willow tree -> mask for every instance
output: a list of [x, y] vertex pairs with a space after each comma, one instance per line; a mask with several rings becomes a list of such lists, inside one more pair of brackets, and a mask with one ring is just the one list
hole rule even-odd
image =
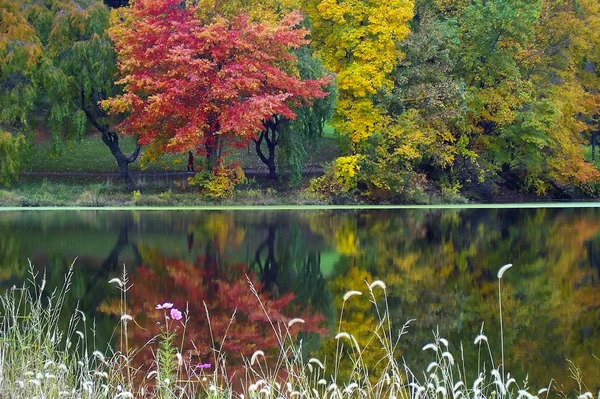
[[35, 76], [39, 64], [41, 53], [41, 45], [34, 30], [23, 16], [17, 3], [9, 0], [0, 0], [0, 167], [0, 184], [8, 184], [17, 177], [20, 168], [21, 152], [24, 142], [24, 138], [32, 132], [30, 119], [37, 88]]
[[64, 140], [81, 138], [90, 122], [101, 134], [102, 140], [115, 158], [122, 177], [129, 186], [133, 186], [133, 181], [128, 170], [128, 165], [135, 161], [140, 151], [139, 144], [130, 156], [125, 154], [120, 150], [118, 133], [113, 130], [105, 112], [98, 106], [98, 102], [116, 93], [114, 82], [116, 74], [116, 56], [106, 33], [109, 23], [109, 11], [103, 3], [97, 0], [56, 0], [48, 2], [33, 0], [31, 6], [27, 8], [28, 19], [35, 26], [44, 46], [45, 63], [42, 72], [42, 77], [45, 99], [49, 106], [48, 117], [52, 131], [54, 148], [60, 151]]
[[[325, 124], [331, 119], [337, 99], [337, 86], [333, 80], [324, 90], [328, 93], [327, 97], [315, 99], [311, 106], [306, 106], [296, 109], [296, 119], [288, 121], [282, 125], [278, 133], [278, 140], [280, 148], [278, 163], [281, 169], [289, 171], [289, 180], [294, 184], [300, 180], [308, 152], [315, 148], [318, 138], [322, 136]], [[307, 45], [296, 51], [298, 61], [297, 65], [299, 76], [303, 79], [318, 79], [328, 74], [320, 59], [312, 53], [312, 49]]]
[[[34, 111], [42, 113], [52, 133], [52, 148], [57, 153], [65, 153], [65, 143], [82, 138], [90, 123], [102, 134], [102, 141], [106, 144], [117, 161], [122, 176], [130, 186], [134, 183], [128, 171], [128, 165], [136, 159], [140, 150], [139, 145], [130, 156], [124, 155], [119, 146], [119, 136], [113, 129], [103, 110], [98, 107], [99, 101], [115, 93], [116, 58], [111, 43], [105, 33], [109, 23], [109, 10], [100, 0], [25, 0], [19, 3], [3, 0], [0, 4], [3, 17], [1, 21], [3, 34], [0, 40], [0, 58], [2, 87], [0, 91], [0, 127], [13, 129], [12, 133], [31, 131], [31, 119]], [[3, 133], [2, 142], [7, 143], [7, 135]], [[14, 154], [15, 141], [11, 139]], [[3, 143], [3, 149], [10, 146]]]

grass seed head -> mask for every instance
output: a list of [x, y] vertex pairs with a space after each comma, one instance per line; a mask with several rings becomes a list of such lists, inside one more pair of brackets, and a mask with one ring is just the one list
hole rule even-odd
[[502, 279], [503, 276], [505, 272], [513, 266], [512, 264], [507, 264], [500, 268], [497, 275], [498, 279]]
[[344, 302], [349, 301], [347, 300], [353, 296], [358, 295], [362, 295], [362, 292], [354, 290], [353, 290], [346, 292], [343, 297]]

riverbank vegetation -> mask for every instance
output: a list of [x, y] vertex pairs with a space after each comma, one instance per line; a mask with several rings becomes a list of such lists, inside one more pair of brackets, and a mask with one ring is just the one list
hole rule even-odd
[[[249, 278], [242, 282], [247, 298], [254, 300], [255, 321], [263, 318], [269, 330], [264, 342], [256, 341], [254, 348], [244, 347], [242, 364], [232, 374], [231, 355], [222, 351], [228, 335], [240, 333], [236, 327], [236, 314], [222, 321], [209, 313], [206, 302], [204, 314], [191, 314], [184, 303], [163, 302], [144, 305], [144, 314], [156, 326], [155, 331], [144, 331], [130, 312], [134, 283], [125, 272], [106, 283], [119, 290], [121, 299], [108, 305], [119, 317], [113, 344], [106, 350], [95, 347], [94, 333], [95, 323], [78, 309], [69, 317], [65, 299], [70, 288], [73, 269], [72, 265], [62, 286], [48, 294], [45, 277], [32, 271], [29, 281], [21, 288], [12, 287], [0, 299], [2, 322], [0, 349], [0, 393], [11, 397], [82, 398], [126, 398], [130, 397], [171, 398], [357, 398], [414, 398], [465, 397], [502, 398], [595, 397], [582, 380], [576, 365], [570, 363], [567, 371], [576, 381], [576, 392], [561, 392], [549, 375], [548, 386], [530, 387], [527, 381], [516, 381], [504, 367], [503, 354], [493, 353], [484, 330], [471, 342], [454, 346], [436, 332], [421, 351], [421, 359], [406, 359], [400, 356], [406, 335], [410, 333], [410, 320], [403, 326], [392, 326], [386, 286], [382, 281], [365, 282], [364, 289], [348, 291], [339, 299], [341, 310], [328, 343], [332, 350], [329, 357], [318, 357], [319, 353], [307, 353], [300, 338], [300, 331], [320, 332], [319, 320], [286, 317], [276, 309], [287, 299], [268, 300]], [[210, 348], [198, 348], [189, 340], [199, 333], [193, 329], [203, 323], [210, 331]], [[353, 331], [351, 319], [367, 310], [371, 331]], [[371, 307], [357, 312], [353, 303], [361, 296], [368, 297]], [[465, 364], [464, 351], [470, 351], [472, 346], [478, 354], [476, 364]], [[151, 334], [152, 338], [140, 346], [134, 346], [134, 338]], [[498, 293], [503, 275], [511, 266], [507, 265], [498, 272]], [[413, 366], [415, 361], [429, 364], [424, 371]], [[61, 330], [59, 320], [68, 318], [67, 330]], [[205, 359], [201, 353], [210, 353]]]
[[[506, 191], [547, 198], [588, 198], [598, 196], [600, 173], [592, 155], [597, 139], [600, 91], [600, 7], [595, 0], [544, 1], [502, 0], [493, 2], [408, 0], [374, 1], [362, 6], [342, 1], [294, 0], [281, 4], [228, 0], [215, 5], [156, 0], [120, 1], [80, 0], [1, 0], [3, 35], [0, 45], [0, 178], [5, 185], [14, 182], [30, 164], [41, 170], [48, 153], [35, 148], [40, 142], [77, 171], [115, 170], [131, 192], [142, 189], [130, 174], [141, 158], [150, 170], [185, 170], [188, 151], [194, 153], [197, 176], [188, 180], [196, 192], [228, 198], [245, 179], [242, 172], [261, 166], [271, 180], [282, 180], [291, 185], [303, 184], [326, 202], [404, 203], [421, 196], [489, 202]], [[318, 160], [324, 174], [308, 183], [301, 178], [329, 124], [337, 136], [336, 149]], [[255, 167], [247, 169], [230, 154], [251, 149]], [[78, 143], [83, 140], [98, 147], [91, 153]], [[79, 151], [86, 159], [74, 161]]]

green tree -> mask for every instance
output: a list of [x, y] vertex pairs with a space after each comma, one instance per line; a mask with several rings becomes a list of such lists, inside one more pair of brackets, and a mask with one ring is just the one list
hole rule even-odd
[[[312, 105], [296, 108], [296, 119], [286, 121], [279, 125], [280, 129], [276, 133], [280, 148], [279, 164], [280, 168], [289, 172], [290, 182], [297, 183], [300, 179], [308, 152], [316, 148], [316, 140], [323, 135], [324, 125], [331, 119], [337, 99], [337, 87], [333, 80], [324, 90], [328, 93], [326, 97], [315, 99]], [[295, 52], [298, 59], [297, 66], [300, 78], [314, 80], [328, 75], [319, 58], [314, 55], [312, 49], [308, 46], [304, 46]], [[274, 150], [269, 149], [269, 153], [274, 155]]]
[[140, 151], [140, 146], [130, 155], [123, 154], [119, 145], [119, 137], [103, 110], [98, 107], [98, 101], [116, 93], [117, 89], [114, 84], [116, 69], [116, 59], [112, 46], [105, 32], [109, 23], [109, 10], [100, 0], [25, 0], [21, 2], [4, 1], [0, 3], [2, 12], [0, 50], [0, 130], [8, 131], [10, 135], [2, 134], [2, 151], [7, 155], [0, 160], [3, 179], [6, 183], [8, 176], [16, 176], [20, 167], [20, 151], [23, 147], [20, 135], [32, 137], [34, 116], [43, 115], [43, 121], [51, 130], [53, 151], [63, 156], [69, 151], [74, 151], [71, 143], [82, 138], [91, 123], [101, 134], [102, 140], [108, 147], [116, 160], [123, 178], [129, 186], [134, 185], [127, 166], [136, 159]]
[[102, 2], [95, 0], [54, 0], [48, 1], [31, 0], [23, 2], [23, 13], [34, 28], [43, 48], [43, 58], [39, 77], [40, 81], [38, 108], [46, 110], [47, 122], [52, 132], [52, 148], [59, 153], [64, 152], [65, 143], [80, 139], [86, 131], [89, 122], [101, 133], [102, 141], [109, 148], [117, 163], [122, 177], [129, 187], [134, 185], [128, 170], [128, 165], [136, 160], [141, 148], [139, 144], [132, 154], [127, 155], [122, 152], [119, 145], [119, 135], [113, 128], [104, 111], [98, 106], [98, 102], [117, 92], [114, 82], [116, 74], [116, 58], [112, 45], [105, 32], [109, 24], [109, 10]]
[[40, 42], [34, 30], [21, 13], [18, 3], [8, 0], [1, 0], [0, 5], [0, 150], [0, 184], [8, 184], [17, 177], [20, 167], [21, 154], [24, 144], [24, 137], [32, 135], [31, 114], [37, 89], [37, 83], [35, 78], [38, 68], [42, 51]]
[[[469, 2], [438, 2], [436, 7], [424, 1], [437, 22], [456, 24], [457, 33], [446, 45], [453, 50], [454, 65], [451, 74], [456, 81], [464, 84], [466, 108], [463, 117], [448, 126], [455, 143], [454, 158], [449, 168], [462, 172], [462, 182], [484, 178], [493, 179], [498, 174], [506, 181], [520, 187], [542, 193], [555, 184], [579, 185], [597, 180], [599, 174], [589, 165], [584, 162], [581, 150], [583, 122], [597, 106], [594, 92], [598, 86], [597, 76], [585, 72], [585, 59], [593, 59], [598, 47], [598, 38], [591, 28], [598, 20], [597, 6], [588, 1], [539, 1], [503, 0], [493, 2], [479, 1]], [[454, 46], [452, 40], [457, 40], [458, 46]]]
[[[428, 173], [429, 177], [442, 182], [468, 186], [479, 191], [481, 182], [487, 181], [493, 184], [501, 179], [512, 186], [542, 193], [552, 187], [581, 186], [595, 181], [599, 174], [591, 165], [584, 162], [581, 148], [583, 131], [593, 129], [594, 117], [598, 109], [598, 75], [596, 71], [598, 48], [598, 4], [592, 1], [541, 1], [501, 0], [492, 2], [479, 0], [470, 2], [449, 0], [441, 1], [419, 0], [415, 6], [415, 17], [411, 22], [411, 34], [400, 45], [406, 57], [396, 68], [394, 74], [394, 91], [381, 97], [382, 106], [399, 121], [404, 121], [405, 130], [413, 139], [398, 140], [398, 136], [390, 136], [394, 140], [378, 139], [375, 156], [369, 154], [361, 167], [362, 179], [369, 171], [383, 180], [377, 185], [386, 189], [397, 175], [385, 165], [404, 164], [409, 170], [416, 165]], [[414, 152], [399, 151], [407, 142]], [[404, 157], [389, 156], [396, 153]]]

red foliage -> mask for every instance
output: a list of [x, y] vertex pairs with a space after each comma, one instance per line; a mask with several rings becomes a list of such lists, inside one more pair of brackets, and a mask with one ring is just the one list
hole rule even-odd
[[[322, 315], [292, 305], [293, 293], [289, 293], [277, 298], [264, 291], [261, 283], [255, 281], [253, 274], [249, 275], [269, 316], [269, 320], [251, 291], [245, 276], [248, 272], [247, 266], [242, 264], [227, 268], [227, 276], [216, 276], [217, 268], [205, 259], [198, 259], [196, 265], [182, 260], [163, 258], [155, 253], [147, 257], [147, 265], [140, 267], [132, 278], [133, 286], [128, 292], [128, 311], [140, 326], [129, 328], [129, 345], [133, 348], [140, 348], [159, 332], [157, 323], [164, 323], [164, 311], [154, 309], [158, 303], [169, 302], [182, 311], [188, 309], [189, 319], [185, 333], [183, 357], [196, 363], [213, 363], [211, 331], [217, 348], [224, 342], [223, 350], [227, 355], [227, 366], [229, 374], [241, 372], [241, 356], [248, 358], [258, 349], [268, 353], [278, 351], [278, 341], [269, 321], [286, 324], [293, 317], [303, 318], [306, 323], [293, 325], [290, 330], [294, 338], [300, 332], [314, 332], [324, 334], [328, 331], [320, 326], [325, 319]], [[147, 348], [136, 358], [147, 367], [151, 366], [151, 348]], [[183, 332], [181, 322], [172, 321], [179, 329], [178, 343]], [[204, 302], [210, 315], [210, 330], [208, 323]], [[235, 311], [235, 321], [229, 323]]]
[[307, 43], [306, 30], [296, 28], [302, 17], [297, 11], [288, 15], [275, 26], [253, 23], [243, 14], [229, 21], [220, 17], [204, 26], [196, 16], [194, 7], [184, 8], [180, 0], [140, 0], [133, 2], [121, 24], [113, 25], [109, 32], [118, 54], [120, 71], [123, 77], [118, 83], [124, 84], [124, 94], [106, 101], [103, 105], [115, 112], [129, 111], [129, 115], [119, 127], [126, 133], [139, 136], [139, 144], [152, 144], [162, 151], [179, 152], [196, 149], [198, 154], [217, 158], [225, 145], [246, 145], [277, 114], [292, 119], [296, 118], [293, 107], [310, 104], [311, 100], [326, 96], [322, 89], [329, 79], [303, 80], [288, 71], [294, 64], [295, 57], [289, 51]]

